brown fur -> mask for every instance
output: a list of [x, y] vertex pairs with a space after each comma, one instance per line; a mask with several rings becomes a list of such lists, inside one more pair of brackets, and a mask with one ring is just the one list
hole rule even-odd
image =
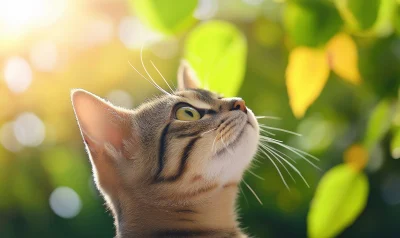
[[[132, 110], [122, 109], [114, 106], [94, 95], [82, 90], [75, 90], [72, 94], [72, 101], [77, 118], [90, 158], [96, 183], [112, 211], [114, 216], [117, 236], [121, 238], [132, 237], [245, 237], [239, 228], [235, 206], [239, 182], [255, 151], [258, 138], [258, 127], [253, 114], [245, 109], [244, 102], [240, 101], [241, 107], [234, 108], [240, 98], [224, 99], [211, 92], [194, 88], [198, 86], [198, 80], [193, 80], [194, 74], [190, 68], [181, 69], [179, 79], [181, 90], [173, 94], [160, 97]], [[205, 114], [200, 120], [191, 122], [177, 120], [174, 116], [174, 108], [181, 103], [187, 103], [203, 110]], [[239, 151], [237, 155], [229, 156], [230, 150]], [[188, 67], [186, 63], [181, 67]]]

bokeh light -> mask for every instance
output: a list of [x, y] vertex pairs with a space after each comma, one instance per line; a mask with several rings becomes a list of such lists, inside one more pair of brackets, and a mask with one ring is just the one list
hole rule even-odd
[[395, 159], [400, 159], [400, 148], [396, 148], [392, 150], [392, 157]]
[[331, 122], [328, 121], [319, 115], [314, 115], [304, 120], [299, 124], [297, 132], [304, 136], [297, 138], [297, 142], [301, 147], [308, 151], [320, 151], [325, 149], [331, 144], [335, 137], [335, 129]]
[[177, 56], [179, 52], [179, 44], [178, 40], [174, 38], [169, 38], [171, 39], [164, 40], [150, 46], [150, 50], [157, 56], [162, 59], [171, 59]]
[[218, 1], [212, 0], [199, 0], [198, 5], [194, 13], [194, 17], [200, 20], [205, 20], [210, 19], [215, 16], [218, 11]]
[[23, 147], [19, 142], [16, 137], [14, 131], [14, 123], [10, 122], [3, 124], [3, 125], [0, 130], [0, 141], [3, 146], [3, 147], [12, 152], [17, 152], [24, 148]]
[[130, 109], [133, 108], [133, 100], [131, 96], [128, 92], [121, 90], [113, 90], [107, 94], [106, 98], [113, 104], [121, 107]]
[[14, 130], [15, 136], [19, 143], [25, 146], [31, 147], [35, 147], [41, 144], [45, 137], [45, 127], [41, 119], [37, 117], [34, 113], [26, 112], [19, 115], [16, 119], [14, 123]]
[[383, 166], [384, 162], [384, 151], [382, 147], [383, 146], [378, 145], [372, 150], [370, 154], [368, 163], [366, 168], [369, 172], [373, 173], [378, 171]]
[[72, 218], [78, 215], [81, 210], [82, 206], [82, 203], [80, 198], [78, 194], [72, 189], [68, 187], [58, 187], [52, 192], [50, 196], [49, 201], [50, 206], [54, 213], [63, 218]]
[[115, 30], [114, 28], [114, 24], [111, 18], [106, 16], [99, 16], [92, 19], [86, 24], [84, 33], [83, 33], [80, 47], [84, 48], [95, 47], [109, 42], [113, 39]]
[[30, 66], [28, 62], [24, 59], [20, 57], [12, 57], [6, 61], [4, 71], [4, 77], [7, 84], [7, 85], [12, 92], [17, 93], [21, 93], [28, 89], [31, 83], [32, 79], [32, 71]]
[[385, 202], [390, 205], [395, 205], [400, 204], [400, 175], [398, 174], [389, 174], [384, 180], [382, 184], [382, 196]]
[[142, 24], [137, 18], [133, 17], [124, 17], [119, 24], [119, 37], [122, 42], [127, 48], [132, 49], [139, 49], [146, 45], [151, 45], [152, 43], [160, 41], [162, 39], [162, 35], [151, 30]]

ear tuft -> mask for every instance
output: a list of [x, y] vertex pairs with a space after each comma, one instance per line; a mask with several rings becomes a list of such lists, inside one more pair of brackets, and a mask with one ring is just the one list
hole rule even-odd
[[178, 89], [180, 90], [191, 89], [195, 89], [200, 87], [200, 83], [193, 68], [191, 67], [188, 61], [184, 60], [182, 60], [178, 71]]

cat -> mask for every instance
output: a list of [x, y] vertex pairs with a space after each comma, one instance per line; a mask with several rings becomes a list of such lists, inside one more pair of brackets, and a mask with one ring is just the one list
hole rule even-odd
[[236, 202], [238, 187], [244, 172], [249, 166], [257, 150], [260, 137], [257, 119], [241, 98], [224, 98], [213, 92], [199, 88], [199, 82], [194, 71], [187, 62], [182, 61], [178, 71], [178, 90], [158, 97], [143, 104], [133, 110], [117, 107], [95, 95], [81, 89], [72, 90], [71, 97], [74, 111], [91, 163], [96, 184], [113, 214], [117, 238], [136, 237], [247, 237], [240, 228], [236, 211]]

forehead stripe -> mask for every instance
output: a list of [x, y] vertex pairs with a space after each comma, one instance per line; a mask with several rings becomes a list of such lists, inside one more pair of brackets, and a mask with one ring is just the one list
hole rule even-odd
[[210, 93], [204, 90], [199, 89], [195, 89], [192, 91], [196, 92], [195, 97], [196, 95], [196, 98], [202, 101], [211, 105], [214, 103], [214, 98], [212, 97]]

